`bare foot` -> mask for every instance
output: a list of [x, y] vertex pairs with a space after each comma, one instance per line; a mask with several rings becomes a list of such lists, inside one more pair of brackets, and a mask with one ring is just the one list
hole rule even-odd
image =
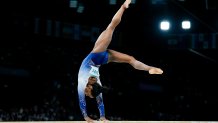
[[162, 70], [159, 68], [152, 67], [149, 71], [149, 74], [163, 74], [163, 70]]
[[128, 8], [130, 3], [131, 3], [131, 0], [126, 0], [123, 5], [124, 5], [125, 8]]

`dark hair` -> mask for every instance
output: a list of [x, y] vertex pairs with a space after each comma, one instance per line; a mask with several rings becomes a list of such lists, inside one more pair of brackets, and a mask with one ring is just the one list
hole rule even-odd
[[91, 84], [93, 89], [92, 88], [91, 93], [93, 97], [97, 97], [99, 94], [103, 92], [103, 88], [100, 84], [96, 82], [97, 83]]

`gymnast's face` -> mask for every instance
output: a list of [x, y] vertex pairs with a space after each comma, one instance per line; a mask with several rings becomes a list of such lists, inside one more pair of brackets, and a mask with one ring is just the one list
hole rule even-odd
[[88, 79], [88, 84], [93, 84], [97, 82], [97, 78], [93, 76], [90, 76]]
[[87, 85], [85, 89], [85, 95], [91, 98], [94, 98], [91, 93], [92, 89], [93, 89], [92, 84], [96, 83], [97, 82], [97, 78], [92, 76], [91, 75], [88, 79], [88, 81]]

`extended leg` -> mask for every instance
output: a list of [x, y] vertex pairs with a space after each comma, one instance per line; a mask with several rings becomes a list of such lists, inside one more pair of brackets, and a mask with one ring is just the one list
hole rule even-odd
[[131, 65], [136, 69], [140, 70], [149, 71], [150, 74], [161, 74], [164, 72], [159, 68], [147, 65], [137, 60], [132, 56], [119, 52], [112, 50], [108, 50], [109, 54], [109, 58], [108, 62], [114, 62], [123, 63], [127, 63]]
[[126, 0], [124, 3], [119, 9], [113, 17], [110, 23], [106, 29], [102, 32], [98, 38], [92, 51], [93, 52], [102, 52], [106, 50], [110, 43], [111, 42], [113, 33], [115, 29], [121, 21], [121, 18], [126, 8], [128, 8], [129, 3], [130, 5], [131, 0]]

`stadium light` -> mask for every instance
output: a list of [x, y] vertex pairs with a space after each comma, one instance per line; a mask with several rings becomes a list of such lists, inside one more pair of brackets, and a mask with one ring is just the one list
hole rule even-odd
[[182, 21], [182, 28], [186, 30], [191, 28], [191, 22], [187, 20], [183, 20], [185, 21]]
[[165, 30], [165, 31], [170, 29], [170, 22], [168, 21], [162, 21], [160, 24], [160, 28], [161, 30]]
[[70, 0], [69, 6], [71, 7], [69, 8], [77, 8], [78, 4], [78, 1], [76, 0]]

